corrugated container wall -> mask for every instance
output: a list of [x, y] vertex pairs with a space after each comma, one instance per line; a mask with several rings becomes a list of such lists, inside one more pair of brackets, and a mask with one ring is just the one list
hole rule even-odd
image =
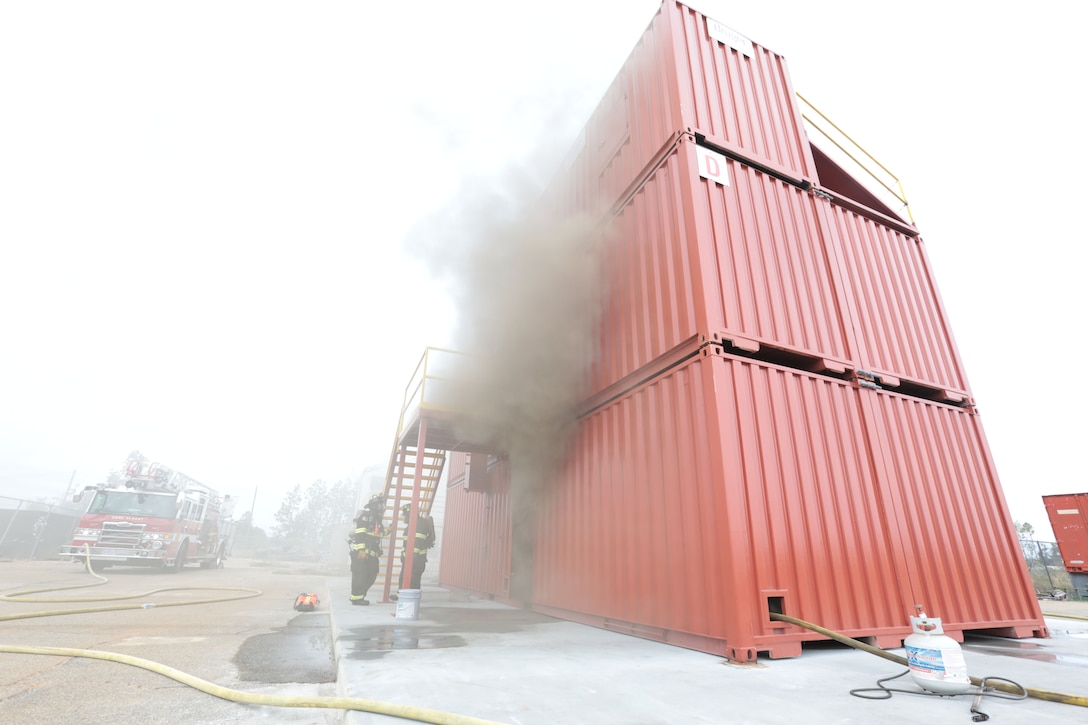
[[1034, 632], [1042, 625], [1037, 606], [1022, 585], [1026, 574], [975, 414], [949, 406], [861, 388], [847, 382], [731, 356], [711, 344], [687, 362], [584, 418], [564, 473], [541, 502], [535, 565], [534, 607], [542, 611], [747, 660], [758, 650], [781, 656], [795, 655], [808, 634], [769, 620], [770, 607], [857, 636], [871, 636], [893, 647], [910, 631], [905, 618], [919, 601], [940, 612], [948, 632], [982, 627]]
[[[588, 122], [572, 154], [570, 177], [581, 180], [568, 198], [569, 210], [603, 213], [646, 175], [654, 160], [673, 144], [678, 134], [685, 132], [704, 134], [710, 142], [799, 179], [815, 177], [815, 168], [783, 57], [753, 43], [680, 3], [665, 1], [659, 9]], [[728, 42], [710, 37], [713, 31]]]
[[843, 370], [854, 356], [844, 326], [846, 314], [834, 267], [821, 234], [816, 196], [737, 161], [722, 159], [729, 186], [700, 178], [697, 145], [685, 134], [613, 220], [602, 255], [607, 300], [602, 314], [597, 362], [585, 394], [590, 395], [643, 368], [691, 336], [727, 338], [750, 350], [762, 344], [783, 348], [824, 360], [826, 365]]
[[804, 356], [810, 368], [840, 372], [857, 369], [877, 373], [890, 388], [906, 382], [941, 392], [934, 395], [961, 402], [971, 394], [922, 242], [733, 159], [718, 159], [723, 184], [699, 175], [706, 150], [684, 134], [613, 218], [601, 254], [606, 295], [594, 368], [584, 390], [587, 397], [646, 368], [693, 334], [716, 341], [729, 340], [739, 348], [754, 351], [764, 347]]
[[912, 598], [964, 629], [1013, 626], [1022, 630], [1017, 636], [1030, 636], [1030, 628], [1043, 626], [1039, 607], [978, 414], [952, 406], [882, 391], [863, 390], [861, 396], [865, 406], [866, 429], [857, 433], [869, 439], [872, 458], [880, 473], [880, 489], [884, 492], [888, 523], [897, 533], [904, 556], [894, 572], [909, 580]]
[[852, 346], [857, 367], [892, 378], [899, 378], [956, 394], [960, 399], [971, 394], [922, 240], [903, 233], [836, 204], [820, 201], [820, 222], [826, 224], [830, 253], [835, 255], [841, 266], [840, 274], [856, 324], [849, 326], [854, 335]]
[[446, 497], [446, 521], [443, 531], [441, 568], [439, 572], [439, 584], [444, 587], [482, 593], [500, 601], [508, 601], [510, 597], [511, 553], [511, 501], [509, 493], [510, 478], [509, 463], [503, 462], [495, 467], [492, 486], [489, 492], [468, 491], [464, 485], [466, 467], [464, 453], [455, 453], [450, 456], [450, 474]]

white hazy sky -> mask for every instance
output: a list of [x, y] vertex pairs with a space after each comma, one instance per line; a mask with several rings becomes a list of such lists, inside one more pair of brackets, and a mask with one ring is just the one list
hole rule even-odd
[[[217, 2], [11, 2], [0, 4], [0, 496], [43, 497], [102, 480], [133, 449], [247, 502], [256, 490], [256, 520], [266, 525], [292, 485], [350, 477], [388, 458], [404, 387], [425, 345], [446, 345], [455, 314], [420, 262], [400, 249], [407, 229], [459, 190], [515, 164], [533, 170], [529, 154], [547, 132], [552, 145], [571, 142], [659, 5], [656, 0], [553, 0], [549, 2]], [[1085, 233], [1074, 223], [1087, 156], [1081, 104], [1082, 32], [1064, 1], [1018, 4], [1016, 14], [974, 3], [732, 2], [693, 2], [716, 19], [787, 57], [795, 87], [901, 177], [923, 235], [1014, 517], [1050, 534], [1040, 495], [1088, 490], [1081, 461], [1088, 393], [1072, 373], [1086, 357]]]

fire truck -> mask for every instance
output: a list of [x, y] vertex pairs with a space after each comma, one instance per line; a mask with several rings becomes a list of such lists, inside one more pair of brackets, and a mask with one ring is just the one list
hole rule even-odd
[[92, 567], [102, 568], [114, 565], [135, 565], [166, 568], [179, 572], [186, 564], [198, 563], [205, 568], [219, 568], [230, 553], [234, 524], [231, 518], [235, 501], [229, 496], [221, 496], [207, 486], [157, 463], [146, 465], [139, 460], [130, 460], [120, 482], [86, 487], [73, 498], [77, 502], [86, 501], [86, 508], [74, 532], [71, 545], [61, 547], [61, 556], [77, 562], [86, 562], [88, 550]]

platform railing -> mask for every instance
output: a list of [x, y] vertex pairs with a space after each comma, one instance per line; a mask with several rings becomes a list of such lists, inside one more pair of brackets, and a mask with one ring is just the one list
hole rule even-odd
[[[803, 96], [799, 93], [795, 94], [802, 104], [801, 113], [802, 119], [813, 129], [833, 144], [846, 159], [888, 193], [900, 206], [899, 210], [904, 211], [912, 225], [914, 220], [901, 182], [898, 177]], [[879, 197], [881, 192], [875, 192]]]
[[442, 411], [456, 410], [447, 385], [454, 377], [457, 362], [464, 359], [465, 354], [454, 350], [438, 347], [426, 347], [405, 388], [404, 398], [387, 468], [386, 482], [387, 488], [392, 478], [396, 466], [400, 443], [405, 431], [405, 425], [414, 418], [416, 412], [421, 410]]

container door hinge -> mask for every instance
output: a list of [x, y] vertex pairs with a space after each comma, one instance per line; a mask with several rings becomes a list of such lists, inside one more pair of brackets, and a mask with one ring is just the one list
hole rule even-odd
[[853, 378], [860, 387], [876, 390], [881, 390], [882, 388], [878, 383], [879, 377], [877, 374], [867, 371], [859, 369], [854, 371]]

